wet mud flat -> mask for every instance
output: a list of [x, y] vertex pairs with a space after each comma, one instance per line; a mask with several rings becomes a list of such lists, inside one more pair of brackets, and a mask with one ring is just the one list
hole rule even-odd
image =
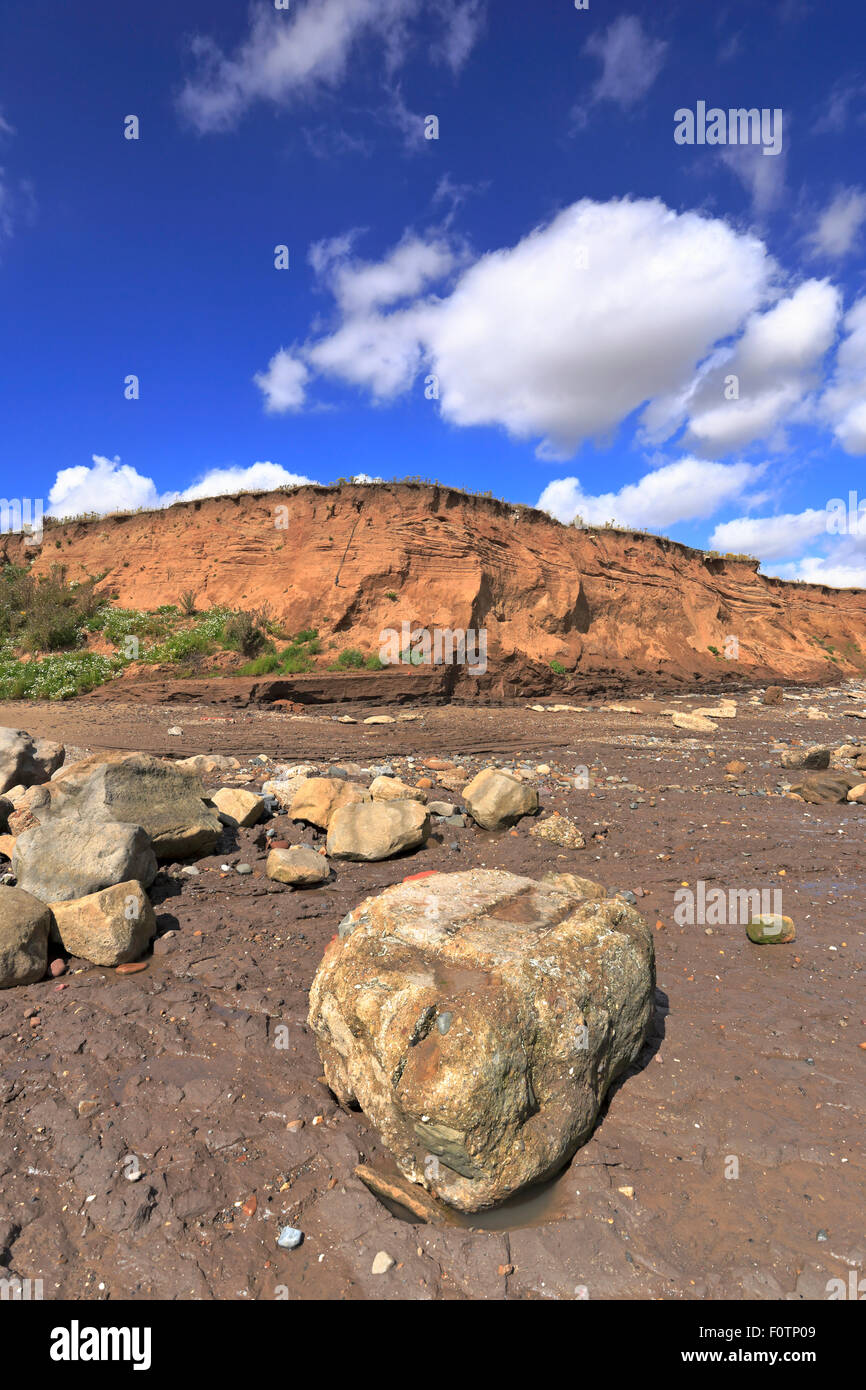
[[[196, 861], [197, 875], [167, 865], [151, 891], [160, 930], [144, 970], [123, 974], [72, 960], [64, 977], [0, 993], [0, 1276], [42, 1279], [45, 1298], [356, 1299], [826, 1299], [828, 1283], [864, 1266], [866, 1002], [866, 916], [863, 911], [865, 807], [813, 806], [785, 798], [776, 742], [844, 744], [866, 737], [860, 704], [843, 691], [815, 691], [771, 709], [739, 700], [738, 714], [707, 735], [690, 735], [653, 712], [435, 708], [393, 725], [341, 724], [330, 718], [192, 708], [4, 706], [0, 720], [81, 748], [128, 747], [173, 754], [234, 752], [253, 788], [280, 763], [353, 759], [416, 780], [426, 756], [460, 760], [470, 772], [490, 763], [528, 765], [545, 813], [557, 809], [581, 826], [587, 847], [571, 851], [532, 837], [528, 818], [512, 834], [438, 824], [425, 849], [373, 865], [337, 863], [330, 885], [296, 892], [266, 879], [264, 826], [228, 833], [216, 855]], [[308, 986], [340, 919], [364, 897], [416, 872], [496, 867], [535, 877], [565, 869], [632, 892], [655, 934], [658, 984], [654, 1025], [637, 1065], [615, 1085], [592, 1137], [557, 1179], [495, 1211], [432, 1225], [378, 1200], [355, 1172], [360, 1163], [386, 1174], [395, 1168], [362, 1113], [342, 1110], [321, 1080], [322, 1066], [306, 1023]], [[712, 925], [675, 919], [676, 890], [699, 882], [726, 890], [778, 890], [799, 934], [791, 946], [755, 947], [738, 922]], [[313, 831], [280, 816], [267, 824], [292, 843], [319, 843]], [[287, 1224], [305, 1232], [299, 1249], [278, 1249], [276, 1235]], [[380, 1250], [395, 1262], [383, 1276], [371, 1272]], [[431, 774], [435, 796], [460, 801]], [[579, 767], [590, 769], [589, 787], [573, 784]]]

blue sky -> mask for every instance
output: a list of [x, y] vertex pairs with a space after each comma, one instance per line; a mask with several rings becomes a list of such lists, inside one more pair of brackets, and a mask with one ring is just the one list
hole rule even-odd
[[[3, 15], [0, 51], [0, 312], [5, 333], [0, 390], [4, 496], [40, 498], [56, 515], [126, 507], [302, 478], [422, 476], [548, 508], [555, 516], [644, 526], [695, 545], [757, 554], [767, 573], [866, 587], [866, 523], [827, 521], [827, 503], [855, 492], [866, 508], [866, 73], [858, 62], [866, 32], [861, 0], [735, 0], [718, 6], [545, 0], [289, 0], [288, 8], [199, 0], [132, 7], [96, 0], [79, 7], [22, 7]], [[677, 113], [699, 111], [722, 112], [713, 143], [676, 143]], [[753, 144], [738, 143], [734, 109], [767, 112]], [[288, 247], [289, 269], [275, 268], [275, 247]], [[138, 140], [124, 138], [128, 115], [139, 118]], [[129, 376], [138, 377], [138, 399], [125, 398]]]

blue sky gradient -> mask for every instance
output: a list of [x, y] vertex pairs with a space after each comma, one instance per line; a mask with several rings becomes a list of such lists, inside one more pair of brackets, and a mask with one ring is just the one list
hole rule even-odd
[[[652, 4], [557, 0], [295, 0], [282, 12], [269, 0], [124, 6], [95, 0], [80, 7], [18, 7], [3, 16], [0, 70], [0, 305], [5, 334], [0, 377], [3, 495], [42, 497], [56, 514], [155, 504], [191, 489], [204, 493], [292, 480], [419, 475], [596, 521], [612, 518], [698, 545], [759, 554], [766, 572], [866, 587], [866, 525], [831, 535], [824, 520], [830, 498], [866, 497], [866, 250], [864, 9], [856, 0]], [[707, 107], [782, 110], [783, 153], [765, 157], [759, 147], [676, 145], [675, 111]], [[123, 138], [126, 115], [139, 116], [139, 139]], [[723, 395], [729, 373], [739, 376], [739, 403]], [[290, 269], [274, 268], [276, 245], [289, 246]], [[124, 398], [127, 374], [139, 376], [140, 399]], [[425, 116], [438, 117], [439, 139], [425, 139]]]

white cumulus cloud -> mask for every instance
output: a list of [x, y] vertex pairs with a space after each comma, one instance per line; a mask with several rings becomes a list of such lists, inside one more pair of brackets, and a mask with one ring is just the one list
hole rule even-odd
[[271, 413], [282, 413], [299, 410], [304, 405], [309, 371], [301, 358], [281, 348], [270, 360], [266, 371], [255, 374], [253, 380], [265, 396], [265, 409]]
[[740, 517], [717, 525], [710, 539], [711, 547], [720, 551], [753, 554], [767, 560], [783, 559], [796, 555], [806, 545], [827, 534], [827, 510], [822, 509], [807, 509], [800, 513], [761, 517]]
[[808, 280], [768, 310], [751, 314], [737, 343], [705, 363], [689, 394], [674, 403], [664, 429], [651, 415], [646, 422], [650, 438], [662, 438], [680, 423], [677, 412], [688, 416], [688, 427], [682, 446], [713, 457], [767, 438], [780, 426], [792, 420], [817, 382], [819, 365], [834, 341], [841, 308], [841, 295], [828, 281]]
[[761, 466], [742, 463], [726, 465], [693, 458], [686, 458], [660, 466], [645, 474], [638, 482], [604, 494], [587, 494], [576, 477], [559, 479], [546, 485], [536, 505], [567, 525], [578, 515], [589, 524], [598, 525], [610, 520], [643, 529], [663, 529], [680, 522], [707, 518], [725, 504], [742, 496], [743, 492], [758, 479], [763, 470]]
[[92, 455], [92, 466], [80, 465], [60, 470], [49, 493], [48, 514], [56, 517], [71, 516], [91, 512], [104, 513], [113, 511], [155, 507], [160, 505], [159, 493], [152, 479], [140, 474], [130, 465], [123, 465], [118, 457], [112, 460], [104, 456]]
[[60, 518], [89, 513], [105, 514], [110, 512], [160, 508], [178, 500], [190, 500], [245, 491], [264, 491], [313, 483], [312, 479], [291, 472], [273, 462], [258, 462], [246, 467], [212, 468], [198, 481], [184, 490], [160, 493], [153, 480], [115, 458], [92, 455], [92, 465], [79, 465], [59, 471], [49, 494], [48, 514]]
[[[408, 390], [422, 367], [437, 377], [442, 417], [457, 425], [499, 425], [517, 439], [538, 439], [541, 456], [568, 458], [585, 438], [605, 436], [639, 406], [685, 389], [714, 345], [735, 333], [767, 299], [776, 269], [761, 241], [716, 219], [672, 211], [657, 200], [619, 200], [603, 203], [582, 199], [524, 237], [515, 246], [490, 252], [466, 267], [465, 251], [448, 253], [440, 233], [427, 239], [406, 238], [376, 266], [347, 261], [345, 248], [317, 253], [316, 260], [340, 300], [341, 321], [332, 333], [310, 341], [295, 356], [313, 369], [368, 389], [379, 400]], [[413, 285], [428, 292], [385, 311], [399, 295], [411, 295]], [[432, 293], [437, 275], [453, 281], [457, 282]]]

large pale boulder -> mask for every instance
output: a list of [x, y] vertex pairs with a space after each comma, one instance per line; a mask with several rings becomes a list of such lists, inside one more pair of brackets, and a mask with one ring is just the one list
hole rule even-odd
[[47, 949], [51, 914], [45, 904], [19, 888], [0, 886], [0, 989], [37, 982], [44, 977], [47, 966]]
[[608, 1086], [638, 1057], [652, 1016], [655, 976], [652, 934], [641, 916], [622, 899], [593, 899], [561, 882], [540, 883], [499, 870], [475, 870], [400, 883], [361, 903], [342, 923], [311, 984], [309, 1017], [329, 1085], [342, 1103], [359, 1102], [405, 1176], [462, 1211], [477, 1211], [494, 1205], [530, 1183], [556, 1173], [590, 1135]]
[[291, 803], [290, 814], [293, 819], [306, 821], [322, 829], [327, 829], [336, 810], [357, 803], [370, 801], [370, 794], [365, 788], [344, 779], [324, 777], [311, 777], [303, 779]]
[[130, 880], [74, 900], [51, 904], [52, 924], [52, 937], [60, 942], [69, 953], [98, 965], [110, 967], [136, 960], [144, 952], [156, 931], [156, 920], [150, 900], [138, 882]]
[[138, 753], [84, 760], [51, 783], [50, 804], [33, 811], [42, 825], [55, 824], [58, 818], [71, 819], [88, 823], [111, 821], [142, 827], [149, 836], [158, 860], [180, 859], [212, 850], [221, 836], [222, 826], [216, 809], [205, 804], [206, 793], [198, 775], [162, 759]]
[[341, 807], [334, 812], [330, 822], [327, 841], [327, 853], [332, 857], [358, 861], [379, 861], [418, 847], [427, 840], [430, 830], [430, 817], [425, 807], [415, 801], [392, 801], [360, 803]]
[[330, 868], [326, 856], [306, 846], [295, 846], [288, 849], [274, 849], [270, 851], [266, 863], [266, 875], [273, 880], [298, 887], [315, 885], [327, 880], [330, 875]]
[[536, 812], [538, 808], [538, 795], [534, 788], [523, 783], [509, 773], [498, 769], [488, 768], [478, 773], [463, 789], [463, 799], [474, 820], [485, 829], [493, 830], [513, 824], [524, 816]]
[[210, 799], [220, 815], [231, 825], [247, 828], [255, 824], [263, 817], [265, 807], [264, 800], [260, 795], [241, 788], [230, 788], [224, 787], [213, 793]]
[[43, 739], [35, 739], [24, 731], [0, 727], [0, 794], [19, 784], [29, 786], [47, 781], [64, 760], [65, 752], [62, 744]]
[[156, 876], [157, 862], [149, 837], [140, 826], [108, 822], [89, 824], [73, 820], [57, 820], [27, 830], [16, 839], [12, 857], [12, 867], [20, 887], [48, 904], [82, 897], [133, 879], [148, 887]]

